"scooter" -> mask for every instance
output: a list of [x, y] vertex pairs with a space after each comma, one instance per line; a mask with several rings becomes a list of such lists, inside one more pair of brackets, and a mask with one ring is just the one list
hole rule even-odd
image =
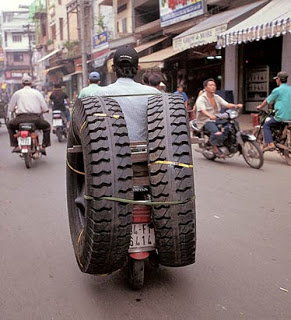
[[18, 132], [15, 135], [18, 141], [18, 145], [20, 150], [20, 157], [24, 159], [26, 168], [28, 169], [31, 168], [32, 164], [32, 160], [35, 160], [41, 158], [42, 154], [41, 149], [41, 147], [39, 143], [39, 133], [36, 129], [34, 124], [32, 123], [20, 123]]
[[[217, 121], [217, 125], [220, 130], [219, 134], [226, 134], [227, 136], [224, 141], [222, 146], [218, 147], [223, 154], [225, 158], [231, 158], [237, 153], [242, 154], [247, 164], [251, 167], [257, 169], [262, 167], [264, 160], [262, 151], [257, 142], [255, 136], [244, 132], [240, 130], [238, 122], [234, 120], [239, 116], [238, 110], [229, 109], [222, 113], [216, 114]], [[197, 143], [199, 147], [196, 151], [201, 153], [207, 160], [215, 160], [217, 156], [214, 152], [209, 140], [209, 133], [203, 129], [199, 130], [194, 120], [192, 123], [192, 127], [195, 137], [193, 143]], [[223, 131], [228, 130], [227, 134]]]
[[57, 137], [59, 142], [63, 142], [63, 138], [67, 138], [67, 123], [66, 118], [62, 111], [58, 110], [54, 110], [52, 114], [53, 114], [53, 133], [56, 134]]

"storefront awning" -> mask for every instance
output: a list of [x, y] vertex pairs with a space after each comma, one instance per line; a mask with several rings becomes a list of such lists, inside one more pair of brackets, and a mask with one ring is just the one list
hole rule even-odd
[[139, 53], [159, 43], [166, 39], [168, 37], [161, 37], [163, 38], [156, 39], [139, 45], [135, 47], [135, 50]]
[[52, 71], [57, 71], [55, 70], [60, 69], [64, 67], [66, 65], [63, 64], [61, 65], [60, 65], [50, 68], [46, 69], [43, 71], [45, 75], [46, 74], [47, 74]]
[[72, 76], [80, 74], [82, 74], [82, 71], [76, 71], [67, 75], [63, 76], [63, 82], [66, 82], [71, 80]]
[[213, 15], [186, 31], [177, 36], [173, 40], [173, 47], [175, 52], [180, 52], [198, 46], [216, 42], [217, 40], [217, 36], [241, 21], [267, 2], [268, 1], [262, 0], [253, 3], [236, 8]]
[[165, 60], [177, 54], [177, 52], [174, 52], [172, 45], [171, 47], [166, 48], [143, 57], [139, 59], [139, 64], [141, 68], [142, 69], [163, 68], [164, 64], [164, 60]]
[[37, 63], [43, 62], [44, 61], [51, 57], [57, 53], [63, 50], [61, 49], [57, 49], [44, 56], [42, 58], [37, 61]]
[[226, 32], [221, 33], [218, 37], [217, 46], [220, 48], [228, 45], [232, 45], [249, 42], [250, 41], [265, 39], [286, 34], [287, 32], [291, 32], [291, 0], [273, 0], [251, 16]]

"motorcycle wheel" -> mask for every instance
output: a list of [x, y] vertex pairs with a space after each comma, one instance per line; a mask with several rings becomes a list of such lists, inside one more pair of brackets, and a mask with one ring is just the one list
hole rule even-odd
[[[284, 150], [284, 158], [286, 162], [290, 167], [291, 165], [291, 152], [287, 151], [289, 150]], [[285, 145], [287, 148], [288, 146], [287, 147], [288, 142], [286, 138]]]
[[[71, 237], [77, 262], [82, 272], [92, 274], [108, 274], [121, 268], [127, 261], [131, 230], [132, 214], [132, 205], [103, 199], [104, 196], [109, 197], [123, 198], [133, 200], [132, 181], [132, 170], [131, 153], [126, 124], [121, 110], [117, 102], [109, 98], [91, 97], [86, 99], [78, 100], [75, 104], [68, 136], [67, 148], [71, 148], [77, 145], [81, 147], [80, 152], [71, 153], [67, 150], [67, 203]], [[97, 112], [101, 116], [96, 116]], [[102, 115], [112, 115], [107, 117]]]
[[145, 266], [145, 260], [136, 260], [129, 257], [128, 266], [128, 279], [130, 287], [135, 290], [138, 290], [142, 288], [144, 284], [144, 276], [145, 270], [144, 272]]
[[242, 154], [245, 160], [249, 166], [255, 169], [260, 169], [262, 166], [264, 162], [264, 159], [262, 150], [259, 145], [256, 141], [245, 141], [243, 146], [242, 147]]
[[27, 169], [31, 168], [32, 164], [32, 159], [29, 153], [24, 153], [23, 155], [25, 163], [25, 165]]
[[256, 138], [257, 143], [261, 146], [263, 146], [264, 139], [263, 136], [263, 131], [262, 127], [259, 133], [259, 129], [260, 128], [256, 127], [253, 132], [253, 134]]
[[[155, 227], [156, 245], [159, 257], [159, 261], [161, 265], [172, 267], [186, 266], [195, 262], [196, 234], [195, 227], [196, 223], [195, 219], [194, 183], [191, 146], [187, 116], [183, 101], [180, 96], [173, 94], [163, 94], [149, 98], [148, 113], [148, 154], [150, 181], [152, 200], [163, 202], [189, 200], [186, 203], [174, 205], [161, 205], [153, 207], [153, 222]], [[180, 165], [164, 164], [155, 163], [158, 161], [171, 161]]]
[[60, 143], [63, 141], [63, 137], [62, 128], [61, 127], [57, 127], [56, 130], [56, 135], [58, 139], [58, 143], [59, 141]]

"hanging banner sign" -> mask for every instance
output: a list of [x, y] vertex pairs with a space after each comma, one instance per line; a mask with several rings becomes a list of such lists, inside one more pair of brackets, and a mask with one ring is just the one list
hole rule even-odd
[[160, 8], [160, 15], [161, 27], [169, 26], [178, 22], [186, 20], [196, 16], [204, 14], [204, 0], [159, 0]]
[[102, 50], [109, 47], [108, 36], [108, 32], [106, 31], [103, 32], [98, 34], [94, 36], [93, 35], [92, 41], [93, 39], [93, 50]]

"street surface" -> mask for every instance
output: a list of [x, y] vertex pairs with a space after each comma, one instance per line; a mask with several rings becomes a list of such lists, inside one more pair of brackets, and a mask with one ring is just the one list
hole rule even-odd
[[225, 319], [284, 320], [291, 319], [291, 170], [277, 154], [267, 154], [262, 170], [250, 169], [242, 157], [212, 162], [203, 158], [201, 154], [194, 152], [195, 181], [197, 201], [197, 262], [191, 266], [175, 269], [161, 267], [157, 272], [148, 267], [144, 289], [139, 292], [131, 291], [127, 286], [125, 270], [104, 277], [81, 274], [76, 263], [70, 237], [66, 206], [65, 177], [65, 159], [66, 143], [57, 143], [56, 135], [52, 135], [52, 147], [47, 150], [48, 156], [34, 162], [32, 168], [28, 170], [18, 155], [11, 153], [6, 128], [2, 126], [0, 130], [0, 218], [0, 271], [0, 320], [87, 320], [192, 319], [203, 320]]

